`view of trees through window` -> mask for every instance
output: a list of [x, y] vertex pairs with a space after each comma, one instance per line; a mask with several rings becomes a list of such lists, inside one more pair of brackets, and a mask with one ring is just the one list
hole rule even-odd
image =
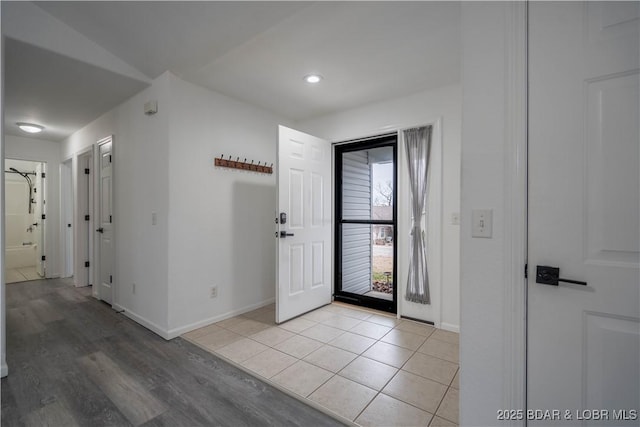
[[[372, 290], [389, 294], [393, 292], [393, 241], [394, 231], [392, 225], [372, 225], [373, 260], [372, 271]], [[393, 162], [372, 163], [372, 220], [393, 220], [394, 185], [393, 180]]]

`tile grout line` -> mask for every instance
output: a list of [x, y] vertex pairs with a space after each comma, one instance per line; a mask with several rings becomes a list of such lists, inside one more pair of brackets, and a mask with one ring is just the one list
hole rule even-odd
[[[413, 332], [400, 329], [396, 327], [406, 320], [402, 320], [394, 326], [389, 326], [366, 320], [373, 316], [373, 314], [364, 319], [353, 317], [337, 312], [325, 309], [325, 311], [335, 316], [339, 316], [351, 318], [360, 322], [352, 327], [353, 328], [366, 321], [377, 326], [388, 328], [390, 330], [386, 332], [379, 338], [373, 338], [369, 336], [360, 334], [351, 330], [347, 330], [322, 323], [325, 321], [317, 321], [306, 318], [304, 319], [315, 324], [314, 325], [297, 332], [292, 331], [284, 328], [279, 328], [285, 331], [292, 333], [292, 337], [285, 339], [287, 340], [299, 336], [315, 341], [321, 344], [321, 348], [326, 345], [337, 349], [345, 351], [356, 356], [353, 360], [348, 363], [337, 372], [334, 372], [324, 368], [302, 358], [288, 354], [277, 349], [272, 344], [265, 344], [253, 339], [248, 335], [240, 334], [232, 330], [225, 326], [218, 326], [221, 328], [236, 334], [243, 338], [246, 338], [259, 344], [265, 345], [267, 349], [262, 350], [242, 362], [235, 362], [218, 353], [217, 350], [208, 349], [206, 350], [215, 354], [215, 355], [242, 367], [257, 376], [271, 382], [271, 379], [261, 375], [260, 374], [245, 367], [242, 363], [270, 349], [286, 354], [297, 360], [294, 363], [274, 374], [272, 378], [299, 361], [303, 361], [324, 370], [328, 371], [332, 374], [329, 378], [320, 384], [306, 396], [300, 395], [294, 392], [296, 395], [300, 396], [305, 400], [311, 400], [310, 396], [332, 379], [337, 376], [354, 382], [354, 383], [373, 390], [371, 387], [361, 383], [342, 376], [338, 373], [355, 360], [360, 357], [380, 363], [398, 370], [379, 390], [377, 390], [374, 396], [356, 416], [352, 421], [354, 422], [371, 404], [381, 393], [422, 411], [432, 415], [430, 422], [437, 416], [436, 413], [440, 407], [450, 389], [455, 376], [459, 370], [459, 362], [455, 362], [436, 356], [418, 351], [428, 340], [433, 339], [438, 342], [455, 345], [456, 344], [433, 337], [437, 327], [425, 337], [425, 341], [415, 350], [391, 343], [382, 340], [386, 335], [395, 330], [419, 336], [422, 336]], [[446, 387], [445, 392], [439, 402], [433, 414], [408, 402], [383, 393], [384, 388], [393, 380], [400, 371], [431, 381]], [[403, 369], [410, 359], [419, 353], [443, 361], [450, 363], [455, 363], [458, 367], [449, 384], [444, 384], [440, 382]], [[380, 342], [398, 347], [402, 349], [411, 351], [411, 355], [398, 367], [364, 356], [364, 353], [372, 347]], [[347, 332], [375, 341], [361, 353], [356, 353], [336, 346], [330, 343], [335, 340]], [[342, 331], [339, 335], [326, 342], [315, 339], [301, 334], [305, 331], [319, 325], [328, 327]], [[241, 317], [245, 320], [251, 320], [266, 325], [268, 328], [273, 327], [281, 327], [277, 324], [269, 324], [252, 318], [246, 317], [242, 314], [235, 317]], [[303, 357], [307, 357], [319, 349], [316, 349]], [[448, 418], [442, 417], [444, 419], [451, 422]], [[253, 335], [262, 331], [259, 331], [250, 335]], [[236, 324], [232, 322], [231, 327]], [[357, 310], [364, 313], [364, 310]], [[333, 411], [325, 407], [328, 410], [334, 413]], [[197, 339], [203, 338], [199, 336]]]

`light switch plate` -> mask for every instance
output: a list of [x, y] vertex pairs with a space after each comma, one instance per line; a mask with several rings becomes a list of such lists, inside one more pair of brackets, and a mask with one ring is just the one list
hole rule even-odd
[[472, 237], [477, 238], [492, 238], [492, 209], [474, 209], [472, 212]]

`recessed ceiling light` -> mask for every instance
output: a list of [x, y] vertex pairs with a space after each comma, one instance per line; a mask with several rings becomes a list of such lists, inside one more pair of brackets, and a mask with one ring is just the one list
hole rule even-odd
[[44, 127], [39, 125], [30, 123], [18, 122], [17, 125], [22, 131], [29, 133], [37, 133], [41, 132], [44, 128]]
[[320, 82], [323, 78], [321, 75], [317, 74], [309, 74], [304, 77], [304, 81], [308, 83], [316, 83]]

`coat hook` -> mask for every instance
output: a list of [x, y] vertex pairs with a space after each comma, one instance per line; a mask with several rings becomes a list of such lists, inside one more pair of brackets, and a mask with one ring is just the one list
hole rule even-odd
[[222, 161], [224, 159], [224, 155], [222, 154], [220, 158]]
[[271, 163], [270, 167], [273, 167], [273, 163]]
[[231, 161], [232, 158], [231, 155], [230, 155], [228, 160]]
[[244, 162], [245, 164], [247, 160], [247, 159], [245, 157]]
[[239, 157], [237, 157], [236, 160], [237, 163], [239, 161]]
[[254, 162], [254, 161], [253, 159], [251, 162], [252, 166]]
[[259, 167], [261, 162], [259, 160], [258, 165]]

